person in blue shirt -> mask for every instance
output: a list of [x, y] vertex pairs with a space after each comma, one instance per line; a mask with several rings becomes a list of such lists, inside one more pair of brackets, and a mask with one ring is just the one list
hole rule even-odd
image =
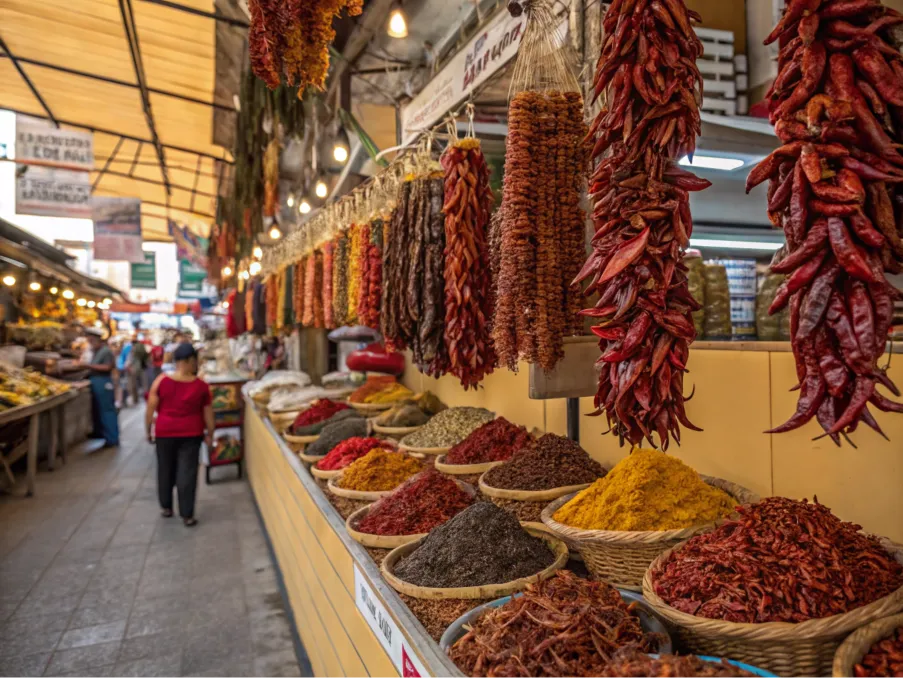
[[132, 340], [128, 338], [122, 346], [116, 361], [116, 367], [120, 375], [120, 386], [122, 394], [121, 405], [123, 407], [127, 406], [129, 393], [133, 393], [133, 401], [137, 404], [137, 399], [131, 387], [131, 382], [129, 373], [130, 369], [130, 362], [129, 358], [132, 350]]

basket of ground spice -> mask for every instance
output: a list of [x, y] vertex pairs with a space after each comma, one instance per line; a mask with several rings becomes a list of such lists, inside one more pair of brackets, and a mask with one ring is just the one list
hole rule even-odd
[[545, 502], [587, 487], [592, 483], [605, 475], [605, 469], [597, 462], [577, 443], [567, 438], [553, 434], [546, 434], [539, 438], [536, 443], [519, 450], [507, 461], [483, 474], [479, 482], [481, 492], [491, 499], [537, 502]]
[[560, 571], [546, 580], [529, 585], [524, 593], [489, 603], [466, 614], [447, 629], [439, 644], [466, 676], [599, 676], [619, 649], [629, 648], [632, 652], [671, 652], [671, 643], [665, 628], [638, 595], [620, 591], [606, 583], [583, 579], [568, 571]]
[[903, 613], [882, 618], [856, 630], [843, 642], [836, 652], [833, 663], [833, 676], [838, 677], [854, 676], [859, 677], [880, 677], [903, 676]]
[[328, 489], [335, 495], [350, 499], [365, 501], [375, 501], [387, 495], [409, 478], [422, 471], [424, 467], [422, 462], [398, 451], [383, 449], [374, 449], [350, 464], [337, 476], [328, 479]]
[[758, 500], [758, 496], [742, 487], [724, 480], [704, 477], [675, 457], [656, 450], [634, 450], [614, 467], [606, 476], [578, 494], [563, 497], [543, 509], [541, 520], [583, 556], [588, 568], [596, 578], [633, 590], [640, 590], [646, 570], [651, 562], [666, 550], [700, 532], [713, 529], [716, 521], [730, 516], [737, 504], [751, 503]]
[[424, 454], [440, 455], [446, 453], [455, 445], [462, 441], [475, 430], [484, 424], [494, 419], [494, 414], [486, 409], [473, 407], [454, 407], [442, 411], [431, 418], [427, 424], [417, 431], [409, 434], [402, 438], [399, 446], [400, 450]]
[[478, 427], [462, 441], [436, 460], [436, 469], [454, 475], [480, 474], [503, 463], [519, 450], [534, 443], [535, 440], [525, 427], [517, 426], [502, 416]]
[[738, 518], [727, 521], [710, 532], [694, 536], [654, 560], [643, 580], [643, 595], [652, 607], [670, 623], [687, 652], [726, 657], [752, 664], [780, 675], [829, 675], [837, 648], [853, 630], [903, 610], [903, 546], [862, 533], [859, 525], [843, 522], [821, 504], [772, 496], [752, 506], [738, 507]]
[[[321, 431], [317, 440], [309, 444], [299, 456], [309, 463], [315, 463], [324, 457], [337, 445], [347, 439], [354, 437], [364, 437], [370, 434], [368, 421], [361, 416], [354, 417], [347, 414], [345, 417], [333, 422], [327, 423]], [[333, 416], [341, 417], [341, 413]]]
[[337, 445], [325, 456], [312, 465], [310, 469], [312, 475], [318, 478], [327, 480], [340, 474], [346, 467], [375, 449], [394, 449], [394, 443], [374, 437], [353, 437], [343, 441]]
[[403, 436], [418, 430], [427, 423], [432, 416], [447, 408], [433, 393], [426, 391], [408, 400], [405, 400], [395, 403], [391, 409], [380, 414], [373, 421], [373, 427], [376, 432], [388, 435]]
[[568, 553], [565, 543], [544, 530], [521, 525], [513, 515], [488, 502], [477, 502], [431, 532], [421, 540], [400, 546], [392, 551], [382, 562], [382, 573], [387, 582], [398, 591], [416, 598], [439, 599], [449, 598], [462, 599], [494, 598], [522, 590], [529, 584], [549, 577], [567, 563]]
[[350, 536], [367, 547], [391, 549], [422, 538], [434, 528], [444, 523], [474, 503], [476, 492], [473, 487], [443, 475], [432, 469], [427, 469], [408, 480], [374, 504], [364, 507], [349, 517], [345, 524]]
[[347, 404], [326, 399], [321, 399], [316, 401], [307, 409], [298, 413], [286, 430], [283, 435], [288, 442], [296, 444], [306, 444], [315, 442], [322, 430], [329, 424], [354, 416], [361, 416], [350, 409]]

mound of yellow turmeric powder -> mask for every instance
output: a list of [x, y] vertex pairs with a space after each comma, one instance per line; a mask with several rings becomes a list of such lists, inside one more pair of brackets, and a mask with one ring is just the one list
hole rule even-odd
[[385, 491], [392, 490], [407, 479], [423, 470], [423, 464], [419, 461], [400, 452], [386, 449], [373, 449], [369, 453], [350, 464], [342, 473], [339, 484], [344, 489], [363, 491]]
[[703, 524], [728, 516], [736, 504], [727, 493], [705, 483], [693, 469], [674, 457], [652, 449], [637, 449], [617, 464], [608, 474], [580, 493], [556, 512], [553, 517], [557, 522], [580, 529], [620, 531], [656, 531], [685, 528]]

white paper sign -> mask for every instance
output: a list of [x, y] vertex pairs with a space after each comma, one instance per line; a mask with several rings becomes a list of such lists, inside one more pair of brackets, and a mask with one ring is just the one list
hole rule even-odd
[[16, 190], [16, 214], [27, 215], [78, 218], [91, 218], [92, 210], [90, 202], [91, 192], [90, 176], [87, 172], [48, 168], [36, 165], [17, 165]]
[[369, 583], [355, 564], [354, 571], [355, 601], [358, 609], [389, 656], [401, 676], [405, 678], [413, 678], [430, 676], [415, 653], [409, 647], [396, 623], [388, 613], [383, 604], [374, 593]]
[[407, 142], [420, 131], [432, 127], [450, 110], [466, 98], [468, 94], [499, 70], [517, 54], [526, 24], [526, 15], [514, 18], [506, 11], [502, 11], [487, 27], [469, 42], [466, 48], [455, 55], [449, 62], [402, 111], [403, 137]]
[[141, 227], [141, 199], [105, 197], [95, 197], [92, 201], [92, 208], [94, 224], [94, 260], [126, 261], [133, 263], [144, 263]]
[[56, 128], [44, 122], [17, 116], [16, 123], [16, 161], [25, 164], [41, 164], [54, 167], [89, 171], [94, 169], [93, 140], [93, 133]]

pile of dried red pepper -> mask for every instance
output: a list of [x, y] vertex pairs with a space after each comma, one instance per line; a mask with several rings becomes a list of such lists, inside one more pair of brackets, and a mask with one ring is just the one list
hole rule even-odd
[[329, 66], [328, 46], [336, 36], [332, 25], [333, 19], [345, 9], [350, 17], [361, 14], [364, 0], [249, 0], [250, 26], [248, 37], [251, 64], [255, 75], [265, 81], [272, 90], [278, 87], [283, 77], [289, 85], [299, 86], [299, 96], [309, 85], [323, 89]]
[[724, 523], [713, 531], [693, 538], [666, 557], [653, 573], [653, 589], [669, 605], [688, 614], [738, 623], [799, 622], [841, 614], [884, 597], [903, 586], [903, 567], [876, 539], [860, 532], [861, 526], [841, 521], [824, 505], [772, 496], [752, 506], [738, 507], [740, 518]]
[[489, 169], [478, 140], [468, 138], [451, 145], [440, 160], [445, 173], [445, 264], [444, 269], [445, 291], [445, 321], [444, 338], [449, 364], [448, 371], [459, 379], [464, 389], [474, 388], [495, 367], [496, 357], [490, 334], [491, 306], [491, 278], [487, 234], [493, 198], [489, 182]]
[[487, 611], [448, 652], [449, 656], [467, 676], [588, 676], [601, 675], [610, 659], [623, 647], [631, 647], [640, 652], [656, 652], [661, 639], [654, 634], [644, 632], [633, 608], [624, 603], [618, 590], [606, 583], [581, 579], [569, 571], [561, 571], [546, 581], [530, 585], [524, 594], [513, 598], [501, 607]]
[[689, 206], [689, 192], [702, 190], [711, 184], [678, 167], [677, 160], [693, 153], [700, 128], [699, 102], [703, 83], [695, 62], [704, 50], [692, 27], [701, 18], [686, 7], [684, 0], [614, 0], [604, 18], [605, 40], [595, 76], [595, 91], [605, 104], [592, 125], [593, 157], [599, 159], [589, 187], [594, 203], [592, 252], [576, 281], [589, 280], [586, 296], [598, 295], [595, 307], [581, 312], [597, 321], [593, 331], [600, 338], [599, 389], [595, 399], [598, 414], [605, 412], [613, 433], [634, 446], [658, 433], [660, 447], [667, 449], [670, 435], [680, 443], [680, 425], [699, 431], [686, 417], [683, 380], [690, 344], [696, 337], [691, 313], [700, 308], [690, 293], [682, 253], [688, 245], [693, 226]]
[[341, 442], [330, 450], [325, 457], [317, 462], [317, 468], [324, 471], [329, 471], [343, 469], [372, 450], [377, 449], [390, 448], [391, 446], [387, 441], [372, 437], [352, 437]]
[[359, 531], [371, 534], [392, 536], [428, 533], [434, 528], [446, 522], [469, 506], [474, 502], [474, 497], [462, 489], [453, 479], [430, 469], [410, 479], [387, 496], [372, 505], [368, 513], [355, 528]]
[[800, 394], [796, 414], [771, 432], [795, 430], [814, 417], [836, 444], [862, 422], [883, 434], [868, 405], [890, 412], [903, 412], [903, 404], [893, 402], [875, 389], [880, 384], [899, 397], [899, 391], [878, 364], [892, 324], [894, 301], [903, 297], [886, 279], [885, 272], [898, 273], [903, 265], [903, 247], [900, 226], [903, 215], [903, 154], [899, 153], [903, 132], [903, 58], [891, 30], [903, 22], [903, 15], [882, 5], [879, 0], [791, 0], [781, 20], [765, 41], [780, 43], [779, 74], [770, 92], [771, 120], [783, 145], [749, 174], [748, 190], [769, 178], [768, 209], [772, 223], [784, 229], [790, 254], [772, 265], [772, 271], [788, 274], [771, 308], [772, 313], [790, 305], [792, 346], [796, 360]]
[[854, 667], [853, 675], [857, 677], [866, 677], [903, 676], [903, 625], [888, 636], [873, 645], [858, 664]]
[[519, 426], [502, 417], [498, 417], [476, 429], [462, 441], [450, 449], [446, 455], [446, 463], [459, 465], [476, 464], [507, 460], [516, 452], [525, 447], [535, 444], [535, 440], [525, 427]]
[[347, 404], [326, 399], [320, 399], [313, 403], [313, 405], [306, 410], [300, 412], [293, 423], [293, 428], [319, 423], [327, 420], [337, 413], [350, 408]]

